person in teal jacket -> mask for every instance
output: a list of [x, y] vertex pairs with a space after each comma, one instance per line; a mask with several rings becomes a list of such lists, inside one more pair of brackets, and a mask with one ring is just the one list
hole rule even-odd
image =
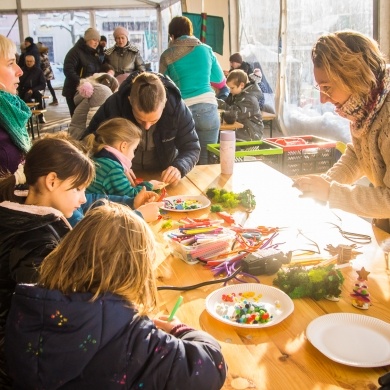
[[171, 38], [169, 48], [163, 52], [160, 58], [159, 72], [168, 76], [175, 82], [181, 93], [184, 101], [192, 113], [195, 124], [195, 128], [199, 138], [201, 149], [200, 157], [198, 164], [207, 164], [207, 144], [217, 143], [219, 134], [220, 118], [218, 112], [218, 107], [215, 94], [209, 82], [223, 85], [225, 78], [222, 69], [210, 46], [204, 44], [193, 35], [193, 28], [192, 23], [187, 17], [181, 16], [177, 16], [172, 19], [169, 25], [168, 31]]
[[115, 195], [125, 195], [133, 197], [139, 193], [144, 187], [148, 190], [155, 190], [161, 188], [164, 183], [159, 181], [153, 180], [146, 182], [142, 182], [133, 187], [130, 178], [130, 171], [135, 150], [141, 139], [141, 131], [135, 124], [128, 120], [123, 118], [112, 118], [102, 123], [94, 134], [89, 135], [86, 139], [87, 148], [91, 150], [92, 158], [95, 163], [96, 169], [96, 174], [95, 178], [85, 191], [89, 193]]

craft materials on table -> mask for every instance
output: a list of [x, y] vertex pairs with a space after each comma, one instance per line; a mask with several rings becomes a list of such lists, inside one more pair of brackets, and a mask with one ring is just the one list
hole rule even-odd
[[183, 195], [181, 196], [176, 196], [166, 197], [162, 200], [164, 203], [162, 209], [168, 211], [185, 212], [202, 209], [208, 207], [210, 204], [210, 200], [202, 195], [197, 195], [191, 196]]
[[206, 309], [208, 313], [221, 322], [238, 327], [253, 328], [269, 327], [278, 324], [290, 315], [294, 309], [294, 303], [285, 293], [277, 288], [257, 283], [247, 283], [226, 286], [211, 293], [206, 299]]
[[194, 264], [198, 262], [198, 257], [210, 257], [229, 250], [235, 237], [235, 232], [219, 225], [225, 221], [221, 220], [199, 219], [184, 219], [179, 221], [184, 223], [179, 228], [165, 233], [165, 238], [167, 239], [173, 254], [177, 256], [181, 259], [190, 264]]
[[179, 296], [167, 320], [168, 322], [172, 321], [175, 315], [183, 300], [183, 296]]

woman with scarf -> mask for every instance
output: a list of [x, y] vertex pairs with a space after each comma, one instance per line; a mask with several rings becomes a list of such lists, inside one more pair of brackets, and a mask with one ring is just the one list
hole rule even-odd
[[[335, 106], [337, 114], [350, 120], [352, 143], [348, 144], [345, 152], [337, 163], [326, 174], [302, 176], [293, 183], [306, 196], [328, 203], [331, 208], [338, 208], [368, 218], [374, 218], [375, 224], [390, 233], [390, 121], [390, 69], [386, 67], [386, 60], [375, 41], [359, 32], [351, 31], [341, 31], [321, 36], [312, 49], [312, 59], [314, 66], [314, 76], [320, 92], [321, 103], [330, 102]], [[356, 185], [356, 181], [365, 176], [373, 186]]]
[[200, 157], [198, 164], [208, 164], [208, 159], [207, 144], [217, 143], [219, 134], [220, 118], [218, 111], [218, 106], [214, 91], [210, 83], [214, 83], [214, 87], [221, 88], [225, 82], [225, 77], [216, 57], [213, 52], [211, 47], [200, 42], [193, 34], [193, 26], [191, 21], [187, 17], [177, 16], [172, 19], [169, 25], [168, 30], [171, 41], [168, 49], [164, 51], [160, 58], [159, 72], [168, 76], [175, 82], [181, 93], [184, 101], [190, 110], [192, 114], [195, 124], [195, 128], [199, 138], [201, 149]]
[[26, 128], [26, 125], [31, 113], [29, 108], [24, 101], [19, 98], [17, 94], [17, 89], [19, 82], [19, 78], [23, 73], [21, 69], [17, 64], [15, 55], [16, 51], [16, 46], [11, 40], [0, 34], [0, 173], [4, 173], [9, 172], [14, 173], [17, 169], [19, 164], [24, 158], [31, 145], [29, 135]]
[[146, 70], [143, 59], [141, 56], [138, 48], [130, 43], [128, 39], [129, 33], [124, 27], [118, 26], [113, 33], [116, 44], [105, 51], [105, 62], [114, 67], [115, 71], [115, 77], [117, 77], [119, 83], [123, 82], [126, 77], [132, 72], [136, 70], [142, 71]]

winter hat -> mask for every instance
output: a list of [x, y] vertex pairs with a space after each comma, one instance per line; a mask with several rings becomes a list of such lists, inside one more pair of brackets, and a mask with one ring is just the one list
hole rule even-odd
[[123, 27], [119, 26], [120, 27], [116, 27], [113, 33], [115, 39], [117, 36], [124, 35], [127, 37], [128, 37], [129, 33], [127, 29]]
[[234, 62], [242, 64], [243, 60], [241, 55], [239, 54], [241, 53], [235, 53], [231, 55], [229, 59], [230, 62]]
[[25, 42], [30, 42], [28, 43], [32, 44], [34, 43], [34, 39], [31, 37], [26, 37], [25, 40]]
[[253, 73], [249, 75], [249, 78], [257, 83], [261, 82], [262, 80], [262, 73], [260, 69], [259, 68], [255, 68]]
[[104, 41], [107, 42], [107, 40], [106, 36], [102, 35], [100, 37], [100, 41]]
[[100, 41], [100, 34], [98, 30], [94, 28], [91, 27], [87, 29], [84, 34], [84, 39], [85, 41], [94, 40]]

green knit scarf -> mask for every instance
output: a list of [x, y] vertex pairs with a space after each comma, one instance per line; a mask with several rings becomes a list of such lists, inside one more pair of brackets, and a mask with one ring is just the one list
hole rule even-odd
[[26, 128], [27, 121], [31, 115], [31, 111], [24, 101], [22, 100], [16, 95], [0, 90], [0, 126], [4, 128], [14, 143], [22, 152], [27, 153], [31, 146], [30, 138]]

